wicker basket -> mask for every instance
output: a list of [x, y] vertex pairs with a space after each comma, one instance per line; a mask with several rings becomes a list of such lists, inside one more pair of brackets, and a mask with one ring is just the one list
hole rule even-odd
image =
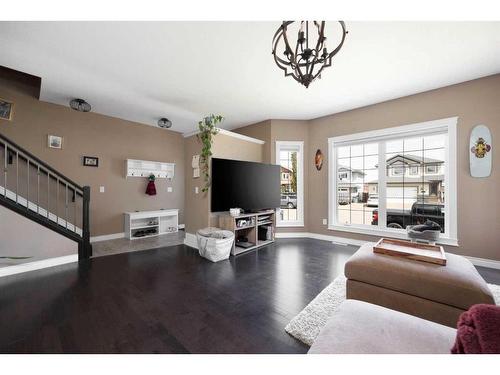
[[207, 228], [197, 231], [197, 239], [199, 255], [213, 262], [224, 260], [229, 258], [234, 239], [234, 235], [231, 231], [223, 230], [216, 228]]

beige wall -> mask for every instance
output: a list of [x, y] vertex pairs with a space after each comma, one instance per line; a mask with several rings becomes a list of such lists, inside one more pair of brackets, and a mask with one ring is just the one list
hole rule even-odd
[[263, 161], [267, 163], [276, 164], [276, 141], [304, 141], [304, 227], [281, 227], [276, 229], [277, 232], [302, 232], [307, 231], [308, 227], [309, 212], [307, 210], [309, 198], [309, 185], [308, 187], [309, 175], [312, 171], [310, 161], [308, 157], [309, 153], [309, 121], [291, 120], [269, 120], [236, 129], [232, 131], [242, 134], [258, 138], [266, 141], [263, 153]]
[[[315, 233], [373, 241], [375, 237], [328, 230], [326, 225], [322, 225], [322, 219], [328, 218], [328, 157], [327, 140], [331, 137], [449, 117], [458, 116], [458, 143], [457, 147], [458, 161], [458, 231], [459, 247], [447, 247], [448, 251], [473, 257], [500, 260], [500, 174], [497, 169], [500, 164], [500, 152], [493, 151], [493, 169], [491, 177], [480, 179], [471, 177], [469, 171], [469, 138], [472, 127], [478, 124], [485, 124], [491, 129], [493, 140], [493, 149], [495, 149], [495, 140], [500, 132], [500, 74], [476, 80], [341, 113], [307, 121], [279, 120], [271, 120], [271, 131], [270, 158], [274, 162], [275, 140], [302, 140], [306, 142], [305, 158], [306, 192], [305, 197], [306, 215], [305, 226], [302, 230]], [[314, 169], [314, 156], [318, 148], [322, 150], [324, 157], [324, 164], [321, 172]], [[246, 126], [243, 134], [258, 134], [259, 130], [253, 128], [269, 122]], [[286, 233], [294, 228], [285, 228]]]
[[[206, 193], [201, 192], [204, 185], [203, 175], [196, 179], [192, 177], [193, 173], [191, 165], [192, 156], [201, 153], [201, 145], [196, 136], [185, 138], [185, 186], [186, 190], [185, 201], [185, 218], [186, 232], [195, 234], [197, 230], [205, 227], [209, 225], [217, 226], [217, 217], [210, 212], [210, 190]], [[213, 157], [220, 158], [249, 161], [262, 162], [264, 145], [244, 140], [221, 134], [219, 134], [214, 137], [212, 148]], [[199, 187], [199, 194], [195, 193], [195, 187]]]
[[[0, 120], [0, 132], [50, 165], [77, 183], [91, 186], [91, 236], [123, 232], [123, 213], [127, 211], [167, 208], [180, 208], [179, 223], [184, 222], [184, 140], [180, 133], [147, 126], [94, 113], [82, 113], [74, 111], [69, 108], [40, 101], [34, 97], [32, 91], [25, 90], [20, 84], [13, 85], [10, 81], [0, 78], [0, 98], [15, 102], [13, 122]], [[175, 177], [171, 183], [163, 179], [157, 181], [157, 196], [146, 196], [145, 191], [147, 182], [145, 178], [125, 178], [125, 162], [127, 158], [162, 161], [176, 163]], [[63, 136], [63, 150], [48, 149], [47, 144], [47, 134]], [[99, 168], [82, 167], [82, 159], [83, 155], [99, 157]], [[105, 193], [99, 193], [99, 186], [105, 186]], [[173, 186], [173, 193], [167, 193], [167, 186]]]
[[458, 236], [460, 247], [448, 247], [448, 251], [469, 256], [500, 260], [500, 174], [498, 168], [500, 164], [500, 152], [493, 151], [493, 168], [491, 177], [479, 179], [471, 177], [469, 171], [469, 138], [472, 127], [478, 124], [485, 124], [491, 129], [493, 140], [493, 149], [495, 149], [495, 141], [500, 133], [500, 74], [378, 104], [313, 120], [310, 123], [309, 140], [311, 161], [316, 148], [324, 149], [325, 163], [321, 172], [311, 174], [309, 181], [311, 199], [308, 207], [310, 218], [308, 223], [310, 232], [355, 238], [373, 240], [370, 236], [353, 235], [343, 232], [330, 231], [322, 224], [321, 220], [328, 217], [328, 180], [327, 139], [330, 137], [449, 117], [458, 116], [458, 143], [457, 147], [458, 163]]
[[19, 260], [0, 259], [0, 268], [18, 264], [37, 261], [49, 258], [78, 254], [78, 247], [77, 243], [22, 216], [0, 205], [0, 256], [17, 256], [21, 257], [25, 256], [31, 258]]
[[310, 152], [309, 147], [309, 126], [308, 121], [280, 120], [272, 120], [271, 135], [271, 141], [270, 150], [272, 163], [276, 164], [276, 141], [304, 141], [304, 154], [303, 158], [304, 168], [304, 227], [281, 227], [276, 229], [277, 232], [299, 232], [308, 231], [309, 212], [307, 208], [309, 203], [309, 184], [308, 184], [310, 173], [314, 172], [311, 168], [313, 161], [309, 156]]
[[271, 120], [267, 120], [256, 124], [254, 124], [240, 128], [234, 130], [234, 132], [251, 137], [261, 140], [265, 142], [264, 146], [262, 148], [262, 162], [269, 163], [274, 163], [274, 161], [271, 162], [271, 147], [273, 143], [271, 139]]

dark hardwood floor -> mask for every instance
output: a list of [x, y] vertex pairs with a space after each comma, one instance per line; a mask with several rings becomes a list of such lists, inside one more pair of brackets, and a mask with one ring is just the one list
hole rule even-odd
[[183, 245], [172, 247], [96, 258], [80, 266], [71, 264], [0, 279], [0, 352], [59, 353], [296, 353], [305, 353], [308, 348], [285, 332], [283, 327], [343, 270], [344, 263], [356, 249], [310, 239], [283, 240], [261, 249], [220, 263], [212, 263], [198, 256], [196, 251]]
[[[0, 352], [35, 353], [305, 353], [308, 348], [284, 332], [285, 325], [343, 270], [344, 263], [356, 249], [310, 239], [283, 239], [268, 247], [218, 263], [212, 263], [199, 257], [196, 251], [184, 245], [96, 258], [84, 264], [71, 264], [0, 279]], [[500, 271], [480, 270], [488, 282], [500, 283]]]

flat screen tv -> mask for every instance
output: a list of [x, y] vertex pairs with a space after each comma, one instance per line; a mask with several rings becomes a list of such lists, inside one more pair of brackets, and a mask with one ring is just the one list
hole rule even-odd
[[247, 211], [255, 211], [272, 208], [278, 208], [280, 205], [280, 166], [274, 165], [252, 162], [212, 158], [211, 181], [211, 212], [227, 211], [231, 208], [241, 208]]

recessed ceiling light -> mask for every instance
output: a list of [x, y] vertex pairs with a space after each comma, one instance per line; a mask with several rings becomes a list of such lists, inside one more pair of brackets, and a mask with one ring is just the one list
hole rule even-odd
[[75, 110], [77, 111], [84, 112], [90, 112], [91, 110], [91, 105], [84, 100], [82, 99], [74, 99], [70, 101], [70, 107]]

